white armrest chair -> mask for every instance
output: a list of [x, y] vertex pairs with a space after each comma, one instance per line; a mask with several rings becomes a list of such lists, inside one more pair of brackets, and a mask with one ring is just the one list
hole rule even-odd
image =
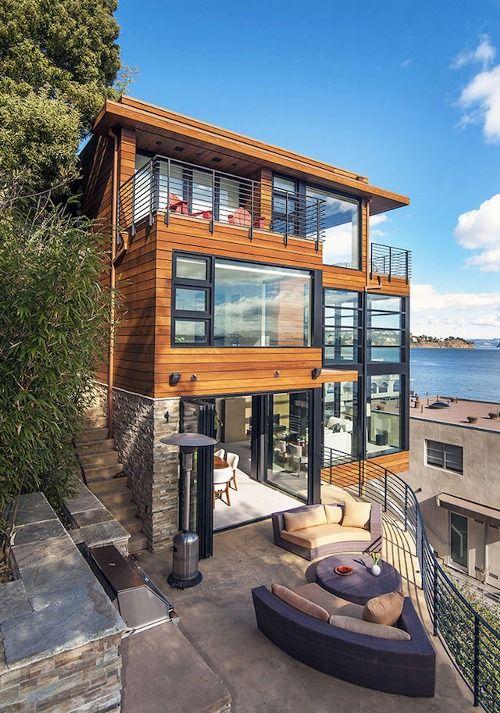
[[235, 454], [236, 453], [227, 452], [226, 459], [229, 466], [233, 472], [233, 477], [231, 478], [230, 485], [236, 490], [238, 490], [236, 480], [236, 471], [238, 467], [239, 461], [239, 455]]
[[219, 499], [228, 506], [232, 505], [230, 504], [229, 484], [233, 477], [233, 471], [231, 467], [214, 469], [214, 480], [213, 503], [214, 508], [216, 499]]

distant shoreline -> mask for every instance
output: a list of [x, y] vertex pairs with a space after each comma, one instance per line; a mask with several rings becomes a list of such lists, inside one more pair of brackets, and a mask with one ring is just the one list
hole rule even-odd
[[455, 344], [451, 345], [438, 343], [422, 343], [418, 344], [411, 344], [410, 347], [412, 349], [451, 349], [470, 350], [476, 349], [476, 346], [474, 344], [468, 345], [463, 345]]

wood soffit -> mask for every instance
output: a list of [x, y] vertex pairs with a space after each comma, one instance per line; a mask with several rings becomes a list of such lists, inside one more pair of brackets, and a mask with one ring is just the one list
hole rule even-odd
[[[180, 114], [128, 97], [122, 97], [120, 102], [107, 100], [94, 124], [94, 134], [106, 133], [109, 128], [124, 127], [138, 131], [138, 147], [158, 153], [172, 154], [173, 144], [184, 147], [178, 158], [242, 175], [250, 175], [260, 168], [266, 167], [284, 172], [309, 181], [323, 182], [327, 185], [371, 200], [370, 213], [375, 214], [410, 204], [408, 197], [370, 185], [365, 177], [295, 153]], [[208, 164], [215, 150], [221, 161], [216, 164]], [[161, 145], [156, 145], [157, 140], [161, 140]]]

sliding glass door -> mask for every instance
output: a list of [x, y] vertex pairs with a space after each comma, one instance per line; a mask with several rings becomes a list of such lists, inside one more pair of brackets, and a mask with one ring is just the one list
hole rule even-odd
[[267, 482], [292, 495], [306, 501], [308, 496], [309, 449], [310, 443], [309, 424], [310, 420], [309, 411], [309, 405], [310, 395], [308, 391], [301, 392], [270, 394], [268, 404], [268, 444], [267, 461], [265, 475]]

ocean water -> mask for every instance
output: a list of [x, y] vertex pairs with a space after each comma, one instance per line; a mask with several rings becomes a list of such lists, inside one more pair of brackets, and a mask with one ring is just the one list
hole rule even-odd
[[492, 349], [438, 349], [412, 348], [410, 362], [411, 373], [410, 374], [411, 384], [410, 388], [421, 395], [426, 393], [497, 402], [500, 403], [500, 348]]

